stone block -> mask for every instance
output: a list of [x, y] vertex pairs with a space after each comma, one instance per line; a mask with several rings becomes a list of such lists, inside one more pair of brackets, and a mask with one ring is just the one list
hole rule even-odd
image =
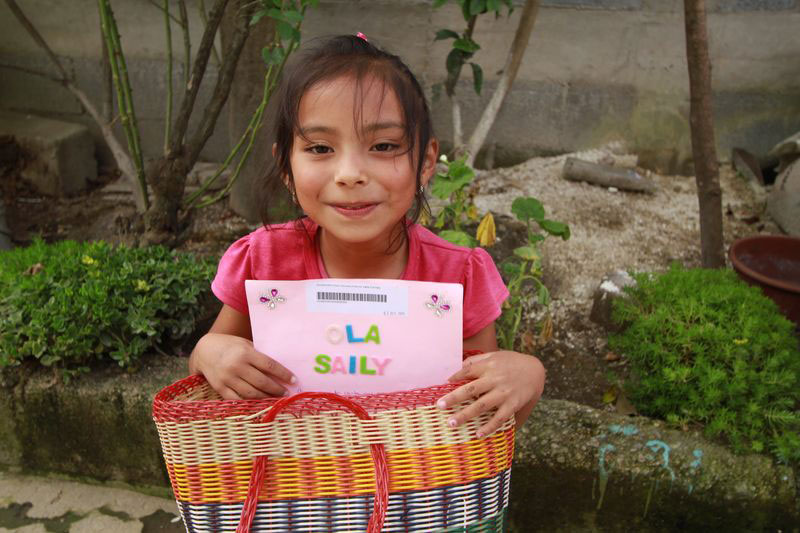
[[786, 234], [800, 237], [800, 158], [779, 174], [767, 201], [767, 212]]
[[43, 371], [30, 376], [24, 387], [0, 388], [0, 417], [6, 421], [0, 423], [0, 450], [9, 450], [0, 454], [0, 463], [27, 469], [90, 477], [101, 480], [113, 480], [142, 485], [163, 486], [169, 483], [161, 454], [156, 428], [151, 417], [152, 400], [157, 391], [185, 375], [187, 362], [184, 358], [153, 355], [147, 358], [137, 373], [129, 373], [111, 368], [76, 377], [67, 384], [53, 382], [52, 372]]
[[49, 119], [36, 116], [0, 111], [0, 134], [13, 135], [22, 152], [25, 162], [22, 169], [22, 176], [29, 181], [43, 194], [58, 196], [73, 194], [85, 189], [87, 181], [97, 179], [97, 165], [94, 153], [94, 144], [88, 129], [82, 125]]
[[615, 331], [620, 329], [619, 325], [615, 324], [612, 319], [613, 301], [624, 296], [623, 288], [635, 285], [635, 280], [626, 272], [622, 270], [617, 270], [606, 274], [594, 294], [593, 305], [590, 314], [590, 319], [610, 331]]

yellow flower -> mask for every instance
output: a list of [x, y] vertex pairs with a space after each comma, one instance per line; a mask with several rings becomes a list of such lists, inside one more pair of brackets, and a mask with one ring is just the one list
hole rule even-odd
[[88, 255], [83, 255], [82, 258], [82, 263], [86, 265], [95, 265], [97, 261], [90, 256]]
[[494, 220], [491, 212], [488, 212], [481, 221], [476, 232], [476, 237], [481, 246], [490, 246], [494, 244], [496, 240], [496, 229]]
[[744, 339], [734, 339], [734, 343], [737, 345], [743, 345], [748, 343], [748, 339], [746, 338], [742, 338]]
[[140, 279], [136, 281], [135, 290], [138, 292], [145, 292], [149, 290], [150, 288], [149, 284], [145, 281]]

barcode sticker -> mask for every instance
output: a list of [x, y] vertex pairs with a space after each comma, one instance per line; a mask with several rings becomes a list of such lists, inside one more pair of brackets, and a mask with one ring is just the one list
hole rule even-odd
[[387, 316], [406, 316], [408, 311], [408, 289], [403, 286], [393, 286], [387, 285], [381, 286], [366, 284], [362, 280], [349, 283], [339, 280], [332, 282], [323, 280], [308, 283], [306, 289], [306, 299], [308, 312], [328, 312], [348, 314], [373, 314]]
[[356, 293], [344, 292], [329, 292], [317, 292], [317, 301], [334, 301], [343, 302], [347, 301], [370, 302], [378, 302], [387, 303], [387, 295], [383, 294]]

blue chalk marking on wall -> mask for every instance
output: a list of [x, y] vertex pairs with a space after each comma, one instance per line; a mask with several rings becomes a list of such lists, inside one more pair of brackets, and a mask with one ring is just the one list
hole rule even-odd
[[613, 433], [618, 434], [622, 434], [625, 436], [630, 436], [634, 435], [638, 433], [638, 429], [634, 426], [629, 424], [622, 426], [616, 424], [609, 426], [609, 430]]
[[599, 468], [601, 477], [607, 477], [608, 473], [606, 469], [605, 455], [609, 451], [614, 451], [617, 449], [611, 444], [605, 444], [600, 447], [599, 452]]
[[[693, 455], [696, 459], [690, 463], [690, 465], [693, 474], [701, 466], [701, 462], [703, 454], [702, 450], [698, 449], [693, 450]], [[694, 484], [690, 483], [688, 489], [688, 493], [691, 494], [693, 490], [693, 485]]]
[[608, 472], [606, 468], [606, 464], [605, 457], [607, 452], [617, 450], [612, 444], [603, 444], [599, 449], [598, 464], [599, 462], [599, 489], [600, 495], [596, 510], [599, 510], [603, 503], [605, 492], [608, 480]]
[[695, 459], [690, 465], [693, 470], [698, 468], [700, 467], [703, 454], [702, 450], [696, 448], [693, 452], [693, 457], [694, 455]]
[[671, 449], [667, 444], [662, 441], [658, 440], [649, 440], [646, 444], [654, 453], [658, 453], [660, 449], [662, 456], [662, 467], [669, 472], [672, 481], [674, 481], [676, 476], [669, 464], [669, 456]]

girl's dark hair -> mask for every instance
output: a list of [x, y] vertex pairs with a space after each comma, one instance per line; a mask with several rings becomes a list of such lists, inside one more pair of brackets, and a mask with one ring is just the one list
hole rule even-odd
[[[274, 136], [276, 147], [274, 160], [265, 177], [267, 187], [262, 186], [261, 191], [271, 191], [267, 200], [283, 185], [283, 176], [289, 176], [289, 187], [293, 189], [293, 177], [290, 165], [290, 156], [295, 135], [299, 129], [299, 109], [302, 96], [317, 83], [343, 76], [352, 76], [360, 89], [363, 80], [368, 76], [375, 78], [394, 93], [402, 109], [403, 117], [404, 137], [408, 147], [408, 157], [413, 158], [415, 154], [416, 183], [415, 202], [408, 217], [415, 223], [427, 205], [423, 194], [420, 190], [422, 166], [426, 148], [433, 137], [433, 132], [429, 109], [421, 86], [415, 77], [399, 57], [384, 51], [360, 37], [352, 35], [341, 35], [332, 37], [316, 39], [307, 47], [298, 51], [286, 67], [277, 94], [277, 105], [274, 122]], [[268, 202], [264, 200], [261, 215], [264, 226], [269, 223]]]

